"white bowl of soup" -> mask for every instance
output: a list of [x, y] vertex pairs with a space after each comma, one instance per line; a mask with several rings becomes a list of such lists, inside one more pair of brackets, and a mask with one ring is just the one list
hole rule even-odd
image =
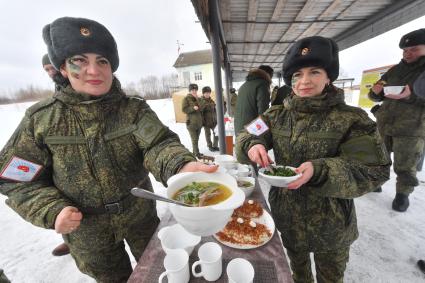
[[169, 204], [170, 211], [177, 222], [181, 225], [190, 233], [200, 236], [207, 236], [212, 235], [224, 228], [236, 208], [242, 205], [245, 199], [245, 194], [237, 185], [235, 178], [225, 173], [214, 173], [192, 172], [190, 173], [184, 173], [175, 175], [168, 180], [167, 198], [174, 199], [193, 206], [191, 207], [180, 206], [173, 204]]
[[246, 197], [250, 196], [252, 193], [255, 187], [255, 179], [252, 177], [238, 177], [237, 180], [238, 187], [243, 191]]

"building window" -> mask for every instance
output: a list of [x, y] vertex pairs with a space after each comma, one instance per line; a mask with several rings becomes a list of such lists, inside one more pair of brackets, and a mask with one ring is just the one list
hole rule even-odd
[[202, 80], [202, 72], [195, 72], [194, 74], [195, 78], [195, 82], [196, 81]]

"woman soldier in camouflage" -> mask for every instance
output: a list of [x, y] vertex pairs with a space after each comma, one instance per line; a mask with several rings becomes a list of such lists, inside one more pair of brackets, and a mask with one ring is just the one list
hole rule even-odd
[[309, 253], [314, 253], [314, 258], [318, 282], [342, 282], [351, 244], [358, 236], [355, 211], [353, 199], [373, 190], [389, 178], [390, 159], [376, 130], [376, 125], [362, 109], [345, 105], [343, 93], [332, 85], [339, 71], [338, 49], [336, 43], [330, 39], [316, 36], [299, 40], [291, 47], [284, 60], [283, 69], [285, 83], [292, 86], [293, 94], [284, 100], [284, 104], [273, 106], [256, 120], [257, 124], [267, 126], [265, 132], [253, 130], [249, 133], [248, 128], [237, 137], [237, 152], [239, 160], [250, 160], [266, 167], [272, 162], [266, 151], [273, 148], [276, 164], [293, 166], [302, 176], [289, 184], [287, 188], [272, 187], [269, 196], [272, 214], [290, 259], [294, 282], [313, 282]]
[[104, 26], [92, 20], [66, 17], [58, 19], [44, 27], [43, 34], [51, 63], [68, 80], [52, 98], [40, 102], [29, 108], [19, 126], [0, 154], [0, 192], [8, 196], [6, 203], [26, 220], [40, 227], [54, 229], [63, 236], [79, 269], [100, 282], [126, 282], [132, 271], [130, 261], [124, 246], [125, 239], [135, 259], [139, 259], [159, 222], [154, 201], [135, 198], [130, 193], [131, 188], [138, 186], [153, 191], [148, 174], [150, 172], [165, 185], [169, 177], [179, 172], [190, 171], [215, 171], [216, 167], [194, 162], [195, 158], [180, 142], [177, 135], [165, 127], [143, 99], [136, 97], [127, 97], [121, 88], [118, 79], [113, 75], [119, 64], [117, 48], [114, 38]]

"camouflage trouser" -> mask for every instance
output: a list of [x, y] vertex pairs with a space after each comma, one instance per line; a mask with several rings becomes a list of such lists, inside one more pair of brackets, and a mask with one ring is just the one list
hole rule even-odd
[[[205, 137], [207, 144], [208, 147], [218, 147], [218, 136], [215, 136], [214, 134], [214, 130], [215, 129], [204, 126], [205, 136]], [[213, 135], [213, 142], [211, 142], [211, 131]]]
[[[349, 252], [350, 246], [333, 251], [318, 253], [314, 253], [314, 260], [316, 268], [316, 278], [318, 283], [343, 283], [344, 274], [349, 257]], [[287, 254], [290, 260], [290, 264], [292, 272], [292, 276], [295, 283], [313, 283], [314, 281], [311, 268], [310, 255], [309, 251], [297, 252], [287, 248]]]
[[[133, 256], [138, 261], [156, 229], [159, 223], [155, 207], [153, 206], [154, 211], [146, 212], [146, 206], [141, 206], [138, 202], [129, 212], [115, 215], [103, 214], [105, 215], [90, 217], [84, 217], [80, 227], [74, 233], [63, 235], [64, 240], [70, 246], [70, 252], [76, 263], [80, 271], [92, 277], [98, 282], [126, 282], [133, 271], [130, 260], [125, 248], [124, 239], [129, 246]], [[135, 210], [142, 210], [138, 212]]]
[[192, 144], [192, 151], [195, 155], [200, 153], [199, 150], [198, 144], [199, 138], [201, 131], [202, 128], [197, 128], [199, 129], [188, 127], [187, 128], [188, 130], [191, 138]]
[[4, 273], [4, 272], [1, 268], [0, 270], [0, 283], [10, 283], [9, 279], [8, 279]]
[[416, 176], [417, 171], [417, 167], [420, 161], [424, 151], [424, 139], [420, 137], [406, 137], [384, 136], [384, 142], [388, 152], [393, 152], [394, 156], [393, 168], [397, 176], [396, 187], [396, 192], [408, 195], [414, 191], [414, 187], [418, 185], [418, 180]]

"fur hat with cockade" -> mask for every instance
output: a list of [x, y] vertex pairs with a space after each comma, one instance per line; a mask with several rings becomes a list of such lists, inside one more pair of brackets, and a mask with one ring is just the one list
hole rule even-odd
[[95, 53], [105, 57], [111, 63], [112, 72], [116, 71], [119, 65], [119, 57], [116, 43], [112, 35], [105, 26], [93, 20], [82, 18], [63, 17], [57, 19], [44, 27], [42, 32], [43, 38], [47, 46], [49, 58], [53, 66], [58, 70], [66, 59], [78, 54], [89, 53]]
[[425, 44], [425, 29], [423, 28], [408, 33], [401, 37], [403, 38], [400, 39], [399, 46], [400, 48], [413, 47], [411, 46], [421, 45]]
[[339, 72], [339, 61], [338, 52], [339, 50], [337, 44], [332, 39], [319, 36], [314, 36], [301, 39], [297, 41], [291, 46], [284, 59], [282, 68], [285, 84], [291, 86], [291, 80], [293, 73], [304, 67], [319, 67], [324, 68], [331, 82], [337, 79]]

